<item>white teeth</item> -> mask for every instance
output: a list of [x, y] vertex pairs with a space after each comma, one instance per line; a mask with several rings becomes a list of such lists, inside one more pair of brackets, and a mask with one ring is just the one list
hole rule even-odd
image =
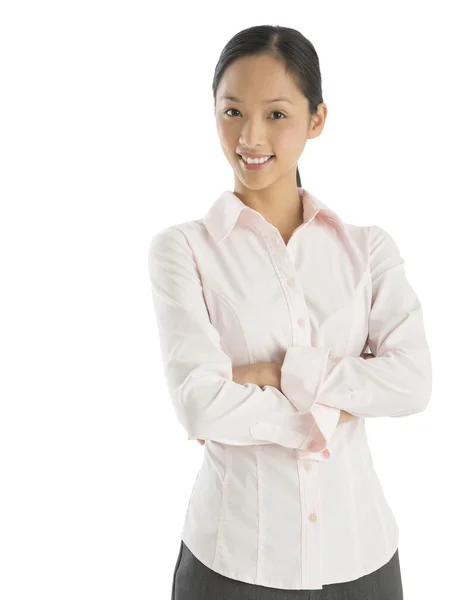
[[269, 160], [272, 156], [264, 157], [259, 159], [259, 158], [252, 159], [252, 158], [242, 156], [242, 159], [249, 164], [261, 164]]

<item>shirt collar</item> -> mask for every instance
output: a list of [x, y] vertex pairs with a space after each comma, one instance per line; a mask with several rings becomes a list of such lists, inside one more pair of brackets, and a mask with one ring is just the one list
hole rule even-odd
[[[203, 217], [203, 221], [206, 228], [216, 244], [219, 244], [229, 235], [243, 210], [257, 218], [265, 219], [260, 213], [243, 203], [241, 199], [229, 190], [225, 190], [218, 198]], [[312, 194], [303, 188], [298, 187], [298, 192], [304, 207], [304, 223], [308, 222], [318, 215], [321, 218], [325, 219], [329, 224], [333, 223], [344, 229], [345, 225], [339, 216], [331, 209]]]

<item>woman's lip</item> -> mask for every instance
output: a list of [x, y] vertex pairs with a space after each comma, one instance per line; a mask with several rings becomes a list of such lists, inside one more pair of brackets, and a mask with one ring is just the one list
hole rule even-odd
[[237, 153], [238, 156], [249, 158], [254, 158], [252, 159], [258, 158], [262, 158], [270, 156], [275, 156], [273, 155], [264, 155], [251, 156], [246, 154], [244, 155]]
[[272, 160], [275, 156], [276, 155], [272, 155], [270, 159], [269, 159], [263, 163], [256, 163], [249, 164], [244, 161], [241, 155], [237, 154], [238, 157], [243, 168], [247, 170], [259, 170], [266, 167]]

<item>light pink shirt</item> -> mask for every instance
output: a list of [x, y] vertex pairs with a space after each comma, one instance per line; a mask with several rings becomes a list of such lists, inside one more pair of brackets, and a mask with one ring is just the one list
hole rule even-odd
[[[397, 550], [399, 529], [375, 472], [366, 434], [366, 418], [401, 417], [425, 410], [432, 392], [432, 369], [420, 302], [406, 277], [403, 259], [391, 235], [379, 226], [356, 226], [347, 223], [304, 188], [298, 188], [304, 208], [304, 223], [295, 230], [286, 246], [278, 230], [258, 212], [246, 206], [232, 191], [224, 191], [202, 219], [167, 227], [154, 235], [149, 246], [149, 271], [165, 376], [176, 416], [191, 440], [205, 439], [204, 459], [191, 494], [181, 536], [194, 555], [207, 567], [225, 576], [248, 583], [283, 589], [321, 589], [323, 585], [354, 580], [383, 566]], [[281, 391], [274, 387], [234, 383], [231, 368], [261, 361], [282, 362]], [[337, 425], [341, 408], [361, 418]], [[375, 357], [365, 360], [361, 356], [368, 349]]]

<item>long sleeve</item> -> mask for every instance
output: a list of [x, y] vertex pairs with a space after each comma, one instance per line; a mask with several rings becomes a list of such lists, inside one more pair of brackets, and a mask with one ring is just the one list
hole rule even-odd
[[[282, 380], [281, 389], [301, 411], [317, 409], [321, 406], [339, 408], [359, 417], [400, 417], [423, 411], [429, 402], [432, 389], [432, 370], [430, 353], [425, 333], [421, 304], [405, 273], [404, 261], [396, 244], [391, 235], [379, 226], [369, 226], [370, 269], [372, 285], [372, 299], [369, 317], [369, 330], [368, 343], [374, 357], [367, 360], [355, 356], [332, 357], [328, 348], [312, 348], [295, 346], [288, 349], [281, 371], [288, 374]], [[314, 363], [320, 366], [323, 373], [315, 386], [311, 384]]]
[[[272, 386], [259, 386], [252, 383], [238, 384], [232, 380], [232, 364], [230, 358], [221, 348], [219, 333], [210, 321], [199, 270], [184, 233], [176, 227], [169, 227], [154, 236], [149, 245], [148, 262], [154, 308], [159, 335], [162, 361], [168, 389], [177, 418], [188, 434], [190, 439], [205, 439], [232, 445], [257, 445], [274, 443], [291, 448], [303, 448], [314, 434], [317, 439], [331, 436], [337, 424], [340, 411], [335, 408], [322, 407], [318, 413], [320, 429], [309, 410], [300, 411], [280, 390]], [[325, 460], [315, 452], [307, 455], [319, 460]]]

